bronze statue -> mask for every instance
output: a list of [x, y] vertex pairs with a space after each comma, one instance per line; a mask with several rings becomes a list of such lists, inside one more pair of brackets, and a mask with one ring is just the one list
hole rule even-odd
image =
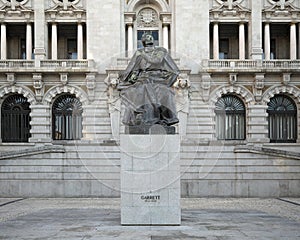
[[125, 111], [123, 119], [123, 123], [128, 126], [145, 125], [151, 126], [155, 124], [159, 124], [165, 126], [169, 126], [178, 123], [174, 96], [174, 92], [172, 86], [175, 82], [179, 74], [179, 69], [165, 48], [153, 46], [154, 41], [153, 36], [149, 33], [145, 33], [142, 37], [143, 48], [136, 51], [125, 71], [121, 72], [119, 76], [120, 82], [118, 89], [122, 92], [120, 93], [122, 101], [125, 106]]

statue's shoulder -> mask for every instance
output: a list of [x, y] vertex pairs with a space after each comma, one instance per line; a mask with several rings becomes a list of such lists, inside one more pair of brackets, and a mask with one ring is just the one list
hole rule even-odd
[[167, 53], [167, 50], [163, 47], [156, 46], [155, 48], [157, 52], [158, 51], [162, 52]]

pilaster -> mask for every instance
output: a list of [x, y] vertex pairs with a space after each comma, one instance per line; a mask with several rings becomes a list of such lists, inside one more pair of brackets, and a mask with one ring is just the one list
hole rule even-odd
[[31, 106], [30, 104], [31, 111], [30, 115], [31, 119], [30, 123], [31, 127], [30, 134], [31, 132], [31, 137], [28, 142], [37, 143], [49, 143], [52, 141], [51, 138], [51, 119], [50, 106], [41, 104], [32, 104]]
[[255, 143], [267, 143], [269, 142], [268, 133], [268, 121], [267, 119], [268, 115], [266, 111], [267, 111], [267, 106], [263, 105], [259, 105], [249, 104], [248, 109], [248, 120], [247, 124], [248, 128], [247, 133], [248, 134], [247, 138], [248, 142]]

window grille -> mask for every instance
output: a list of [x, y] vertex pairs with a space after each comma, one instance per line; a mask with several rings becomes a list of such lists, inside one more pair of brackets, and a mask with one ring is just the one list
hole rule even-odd
[[271, 142], [296, 142], [297, 136], [297, 110], [296, 106], [294, 102], [290, 97], [283, 95], [277, 95], [272, 98], [268, 104], [268, 108], [267, 110], [268, 114], [269, 132], [269, 137]]
[[65, 94], [60, 96], [54, 101], [52, 109], [53, 133], [53, 140], [79, 140], [82, 136], [82, 113], [83, 111], [81, 102], [73, 95]]
[[2, 142], [27, 142], [30, 137], [30, 109], [29, 104], [26, 98], [19, 94], [15, 94], [7, 97], [4, 101], [1, 108], [1, 134]]
[[243, 102], [237, 97], [233, 95], [224, 95], [217, 101], [215, 110], [216, 116], [216, 135], [217, 139], [224, 140], [241, 140], [245, 139], [245, 107]]

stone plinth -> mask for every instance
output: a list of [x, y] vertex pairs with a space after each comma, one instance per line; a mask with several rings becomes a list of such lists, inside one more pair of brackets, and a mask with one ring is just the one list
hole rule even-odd
[[121, 225], [180, 225], [181, 221], [180, 194], [180, 139], [178, 135], [121, 135], [120, 141], [121, 155]]

